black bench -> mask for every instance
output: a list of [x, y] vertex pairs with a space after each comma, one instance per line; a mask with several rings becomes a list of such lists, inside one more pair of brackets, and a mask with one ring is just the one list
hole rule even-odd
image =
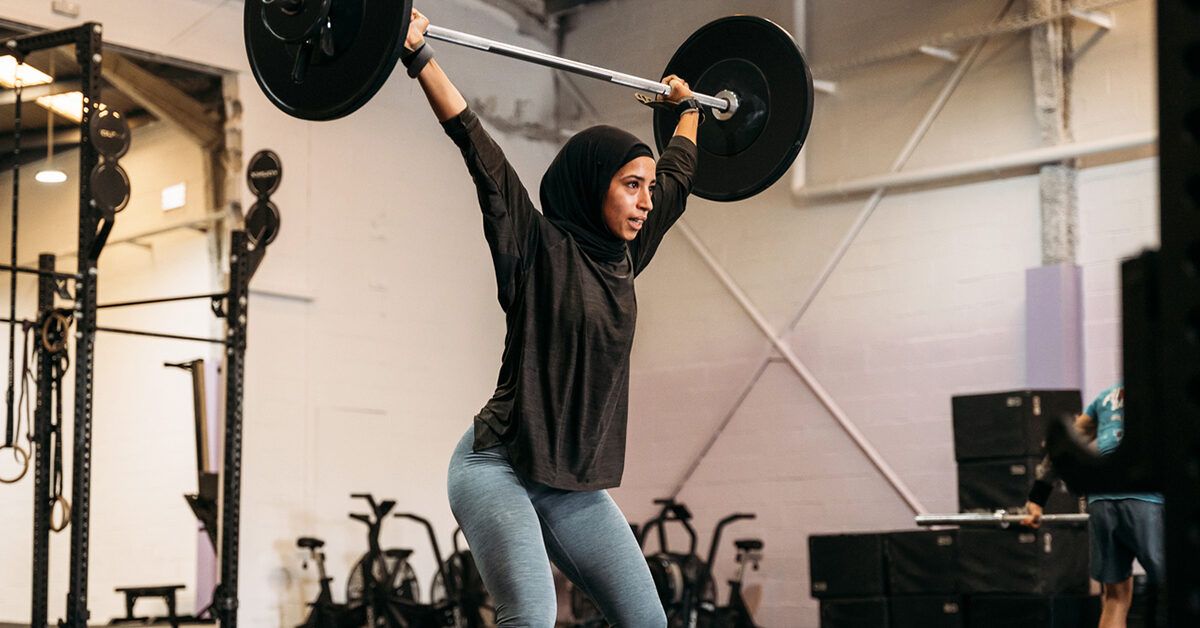
[[143, 624], [162, 618], [142, 617], [135, 617], [134, 612], [134, 607], [139, 598], [146, 597], [154, 597], [163, 599], [167, 607], [167, 614], [165, 618], [173, 628], [178, 628], [180, 619], [176, 612], [176, 592], [185, 588], [185, 585], [164, 585], [160, 586], [134, 587], [119, 587], [114, 590], [125, 595], [126, 617], [113, 619], [109, 624], [127, 624], [132, 623]]

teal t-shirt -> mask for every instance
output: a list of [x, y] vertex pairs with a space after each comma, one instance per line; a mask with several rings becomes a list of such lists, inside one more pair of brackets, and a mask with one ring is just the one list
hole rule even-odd
[[[1123, 403], [1124, 399], [1123, 383], [1119, 383], [1100, 393], [1087, 407], [1084, 412], [1094, 420], [1096, 425], [1096, 443], [1098, 452], [1102, 455], [1108, 455], [1118, 447], [1124, 435]], [[1088, 503], [1101, 500], [1136, 499], [1156, 503], [1163, 503], [1163, 496], [1159, 493], [1102, 493], [1088, 496]]]

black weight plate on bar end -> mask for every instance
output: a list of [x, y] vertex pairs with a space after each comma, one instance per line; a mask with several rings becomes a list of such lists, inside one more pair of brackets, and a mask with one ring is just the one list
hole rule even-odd
[[[335, 0], [330, 10], [329, 21], [332, 26], [333, 57], [326, 56], [319, 40], [308, 46], [285, 42], [272, 34], [264, 19], [265, 5], [259, 0], [245, 0], [244, 19], [244, 38], [250, 66], [257, 82], [270, 101], [287, 114], [298, 118], [315, 121], [336, 119], [350, 114], [368, 102], [386, 82], [402, 53], [411, 14], [412, 0]], [[304, 50], [307, 66], [299, 83], [293, 80], [298, 60]], [[306, 5], [322, 0], [305, 0]], [[302, 10], [296, 19], [304, 19]]]
[[[813, 106], [813, 93], [811, 72], [802, 52], [790, 34], [777, 24], [760, 17], [739, 15], [718, 19], [700, 28], [682, 44], [664, 70], [663, 75], [675, 74], [688, 81], [694, 91], [715, 96], [725, 89], [737, 93], [740, 107], [730, 120], [721, 121], [710, 110], [698, 133], [699, 158], [693, 191], [696, 196], [715, 201], [738, 201], [757, 194], [774, 183], [787, 172], [801, 149], [810, 128]], [[654, 117], [655, 138], [660, 152], [670, 140], [677, 122], [675, 114], [656, 110]]]
[[255, 202], [245, 216], [245, 229], [249, 242], [257, 247], [271, 244], [278, 234], [281, 224], [280, 214], [276, 206], [268, 200], [260, 200]]
[[106, 212], [117, 213], [126, 207], [130, 199], [130, 181], [127, 174], [120, 165], [109, 163], [99, 163], [91, 171], [89, 183], [92, 198], [99, 209]]
[[125, 117], [119, 112], [108, 109], [102, 109], [92, 117], [90, 125], [90, 138], [93, 145], [100, 154], [109, 159], [118, 159], [122, 157], [128, 152], [131, 142], [131, 133], [129, 125]]
[[272, 150], [261, 150], [254, 155], [247, 166], [247, 182], [250, 189], [257, 197], [268, 196], [275, 193], [280, 185], [282, 174], [282, 167], [280, 159]]

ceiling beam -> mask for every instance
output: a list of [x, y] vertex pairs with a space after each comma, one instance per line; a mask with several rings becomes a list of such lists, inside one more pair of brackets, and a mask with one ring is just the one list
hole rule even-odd
[[[169, 82], [138, 66], [123, 55], [110, 50], [105, 53], [102, 65], [102, 76], [107, 82], [137, 103], [157, 118], [177, 127], [202, 147], [208, 150], [218, 147], [223, 140], [223, 134], [218, 128], [218, 115]], [[59, 50], [57, 54], [73, 63], [75, 59], [65, 51]]]

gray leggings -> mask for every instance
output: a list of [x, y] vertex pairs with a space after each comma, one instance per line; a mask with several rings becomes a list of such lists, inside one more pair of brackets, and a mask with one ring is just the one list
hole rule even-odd
[[631, 628], [666, 628], [667, 621], [644, 557], [625, 518], [606, 491], [569, 491], [556, 489], [521, 478], [513, 469], [502, 445], [473, 453], [473, 429], [469, 429], [453, 452], [449, 467], [448, 488], [451, 508], [466, 537], [485, 584], [495, 601], [498, 627], [553, 628], [556, 619], [557, 605], [550, 561], [595, 601], [610, 625]]

